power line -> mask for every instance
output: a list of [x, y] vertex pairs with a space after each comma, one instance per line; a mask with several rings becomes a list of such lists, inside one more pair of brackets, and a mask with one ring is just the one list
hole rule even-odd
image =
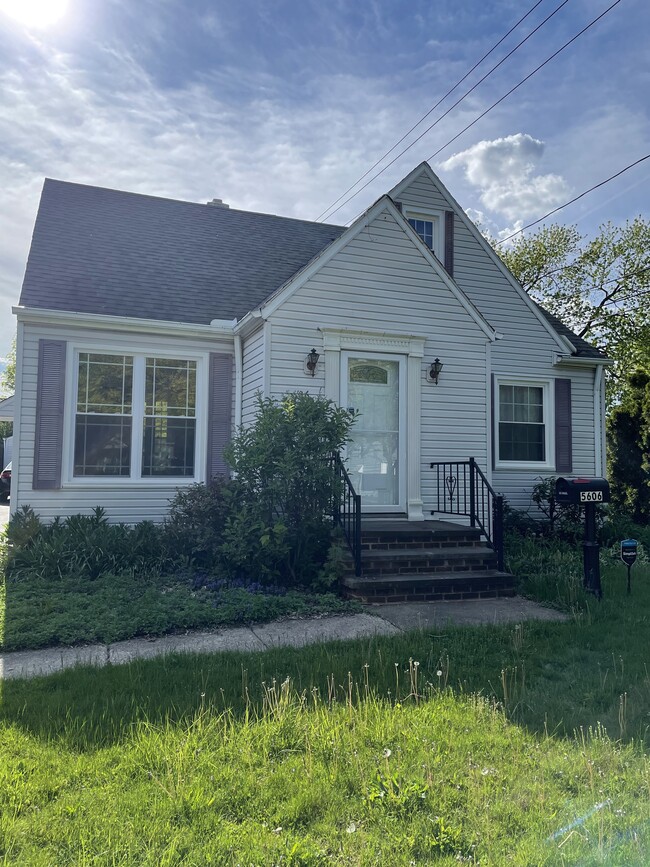
[[[424, 130], [405, 148], [399, 153], [365, 184], [355, 193], [347, 199], [333, 211], [331, 211], [331, 206], [323, 213], [327, 213], [329, 218], [355, 197], [373, 181], [402, 156], [427, 134], [455, 108], [462, 102], [478, 87], [499, 67], [508, 59], [526, 42], [550, 20], [569, 0], [564, 0], [558, 6], [523, 39], [516, 45], [493, 67], [441, 115], [430, 125]], [[348, 189], [352, 189], [361, 179], [360, 179]], [[364, 176], [365, 178], [372, 169], [369, 169]], [[396, 145], [387, 153], [389, 153], [398, 145]], [[436, 106], [427, 114], [430, 114]], [[336, 200], [338, 202], [343, 196]], [[442, 100], [436, 104], [439, 105]], [[382, 157], [378, 162], [381, 162]]]
[[490, 56], [544, 0], [537, 0], [531, 8], [490, 48], [488, 52], [481, 57], [464, 76], [453, 85], [411, 128], [360, 177], [349, 187], [316, 218], [316, 223], [327, 213], [391, 153], [449, 96]]
[[625, 173], [630, 169], [650, 158], [650, 153], [630, 164], [606, 179], [598, 183], [561, 205], [553, 209], [541, 217], [531, 222], [504, 238], [495, 243], [502, 244], [521, 233], [544, 220], [573, 203]]
[[[616, 0], [612, 4], [539, 65], [517, 84], [514, 86], [451, 139], [443, 145], [427, 159], [431, 160], [502, 102], [569, 46], [619, 4], [622, 0]], [[354, 194], [341, 204], [336, 210], [339, 210], [380, 175], [403, 154], [398, 155]]]

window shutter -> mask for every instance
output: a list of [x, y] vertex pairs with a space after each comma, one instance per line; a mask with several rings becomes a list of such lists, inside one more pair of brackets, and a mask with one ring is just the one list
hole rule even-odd
[[223, 457], [223, 450], [232, 437], [233, 356], [226, 353], [211, 353], [209, 360], [209, 390], [207, 468], [207, 481], [212, 480], [215, 476], [228, 475], [229, 469]]
[[496, 469], [496, 427], [495, 420], [496, 422], [495, 407], [495, 376], [493, 372], [491, 375], [491, 427], [492, 431], [491, 442], [491, 451], [492, 469]]
[[444, 253], [444, 266], [450, 276], [453, 276], [454, 266], [454, 211], [445, 211], [445, 230]]
[[66, 365], [66, 341], [40, 339], [39, 344], [34, 459], [32, 489], [57, 489], [61, 487], [61, 476]]
[[555, 458], [556, 472], [572, 473], [572, 429], [571, 406], [571, 379], [555, 379]]

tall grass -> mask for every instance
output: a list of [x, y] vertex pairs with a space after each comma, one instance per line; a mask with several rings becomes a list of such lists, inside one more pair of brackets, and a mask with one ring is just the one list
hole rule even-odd
[[262, 706], [255, 706], [246, 695], [246, 679], [241, 679], [243, 711], [236, 715], [224, 707], [224, 697], [215, 685], [197, 696], [198, 706], [184, 722], [139, 720], [121, 745], [80, 753], [8, 725], [0, 734], [0, 746], [6, 759], [0, 772], [0, 852], [5, 862], [35, 865], [288, 864], [303, 865], [518, 864], [645, 864], [650, 851], [649, 760], [634, 747], [618, 747], [598, 728], [562, 742], [548, 735], [535, 736], [510, 723], [498, 703], [476, 696], [457, 696], [448, 688], [421, 682], [415, 659], [404, 671], [401, 702], [379, 697], [366, 677], [329, 681], [326, 690], [299, 688], [289, 679], [261, 684]]

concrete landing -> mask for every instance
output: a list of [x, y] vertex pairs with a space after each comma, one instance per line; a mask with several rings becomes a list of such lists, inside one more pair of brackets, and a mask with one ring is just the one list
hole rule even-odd
[[568, 619], [565, 614], [521, 597], [454, 601], [399, 603], [368, 605], [367, 609], [395, 626], [402, 631], [420, 628], [440, 628], [448, 625], [469, 626], [511, 623], [532, 619], [548, 621], [564, 621]]

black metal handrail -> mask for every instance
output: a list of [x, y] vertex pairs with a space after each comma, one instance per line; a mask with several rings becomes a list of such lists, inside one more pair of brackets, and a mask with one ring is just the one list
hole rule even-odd
[[358, 578], [361, 574], [361, 495], [356, 493], [340, 455], [336, 452], [332, 457], [332, 466], [336, 475], [337, 483], [334, 487], [333, 518], [335, 526], [340, 526], [354, 559], [355, 574]]
[[434, 512], [469, 517], [471, 526], [479, 528], [497, 555], [497, 568], [502, 572], [504, 568], [504, 535], [503, 520], [504, 496], [496, 493], [473, 457], [466, 461], [448, 462], [432, 462], [429, 467], [436, 471], [434, 482], [434, 499], [437, 495], [437, 507]]

